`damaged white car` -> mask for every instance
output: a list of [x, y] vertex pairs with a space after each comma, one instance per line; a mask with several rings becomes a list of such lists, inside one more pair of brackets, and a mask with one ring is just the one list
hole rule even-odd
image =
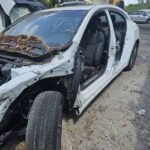
[[66, 7], [40, 11], [22, 19], [5, 30], [0, 37], [0, 136], [1, 143], [11, 135], [22, 132], [26, 133], [26, 150], [61, 150], [61, 145], [62, 114], [64, 110], [79, 116], [101, 91], [123, 70], [131, 70], [135, 64], [139, 43], [139, 30], [137, 26], [128, 16], [124, 11], [114, 6], [106, 5], [93, 5], [89, 6]]

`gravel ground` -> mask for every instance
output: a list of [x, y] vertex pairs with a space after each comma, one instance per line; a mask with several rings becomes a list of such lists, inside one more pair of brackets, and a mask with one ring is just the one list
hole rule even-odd
[[[64, 126], [63, 133], [63, 143], [65, 143], [63, 146], [63, 150], [126, 150], [146, 150], [150, 149], [150, 123], [149, 118], [150, 114], [149, 110], [150, 106], [150, 58], [150, 26], [146, 25], [141, 25], [141, 43], [139, 51], [138, 58], [136, 64], [134, 68], [131, 72], [124, 72], [119, 75], [97, 98], [85, 112], [76, 122], [70, 119], [63, 122]], [[143, 113], [141, 116], [141, 111]]]
[[[150, 112], [150, 58], [150, 26], [141, 25], [142, 29], [141, 34], [141, 42], [138, 57], [136, 64], [134, 68], [131, 72], [123, 72], [101, 93], [83, 114], [81, 117], [76, 120], [71, 119], [71, 117], [64, 117], [63, 126], [63, 134], [62, 138], [63, 142], [62, 150], [146, 150], [150, 149], [150, 118], [149, 120]], [[14, 150], [16, 145], [17, 144], [13, 144], [13, 148], [10, 148], [14, 141], [9, 142], [0, 150]], [[22, 144], [16, 149], [19, 150], [24, 150]]]

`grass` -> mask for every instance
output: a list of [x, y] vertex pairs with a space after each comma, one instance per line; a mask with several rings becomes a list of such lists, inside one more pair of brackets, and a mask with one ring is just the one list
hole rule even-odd
[[124, 9], [128, 12], [135, 11], [143, 9], [150, 9], [150, 4], [146, 4], [142, 3], [144, 4], [133, 4], [129, 5]]

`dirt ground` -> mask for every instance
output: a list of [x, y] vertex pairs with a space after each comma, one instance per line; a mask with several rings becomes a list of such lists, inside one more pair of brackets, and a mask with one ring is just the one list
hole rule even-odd
[[64, 150], [146, 150], [150, 149], [150, 25], [141, 25], [141, 42], [138, 57], [136, 64], [134, 68], [131, 72], [124, 72], [119, 75], [98, 97], [78, 120], [74, 123], [71, 119], [64, 122], [63, 136], [64, 146]]
[[[65, 150], [150, 150], [150, 25], [141, 25], [141, 42], [137, 60], [136, 64], [134, 68], [131, 72], [124, 72], [119, 75], [95, 100], [86, 110], [81, 117], [76, 120], [74, 120], [68, 117], [64, 117], [63, 126], [63, 134], [62, 138], [63, 144], [62, 149]], [[14, 141], [12, 138], [11, 142], [7, 142], [1, 150], [15, 150], [16, 144], [11, 145]], [[24, 149], [21, 144], [20, 148], [16, 148], [18, 150], [22, 150]]]

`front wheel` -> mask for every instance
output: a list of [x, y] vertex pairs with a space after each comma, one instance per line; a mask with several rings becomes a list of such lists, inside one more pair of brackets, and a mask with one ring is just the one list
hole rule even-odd
[[136, 43], [133, 48], [130, 58], [128, 65], [125, 69], [125, 71], [131, 71], [135, 64], [137, 56], [138, 48], [138, 44]]
[[150, 24], [150, 19], [146, 22], [149, 24]]
[[62, 121], [62, 94], [58, 93], [60, 92], [55, 92], [47, 91], [49, 92], [44, 92], [40, 94], [36, 97], [32, 107], [31, 110], [29, 117], [27, 128], [26, 137], [26, 149], [29, 150], [60, 150], [61, 148], [61, 141]]

